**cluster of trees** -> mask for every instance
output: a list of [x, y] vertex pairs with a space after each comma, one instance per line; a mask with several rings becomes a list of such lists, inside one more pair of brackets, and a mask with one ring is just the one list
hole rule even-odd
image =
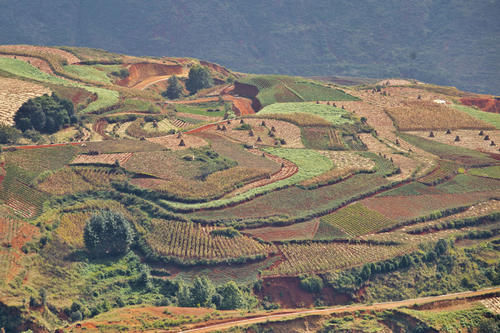
[[179, 306], [188, 307], [215, 307], [221, 310], [226, 310], [242, 308], [249, 306], [249, 298], [246, 294], [246, 291], [242, 290], [234, 281], [230, 281], [223, 285], [216, 287], [213, 284], [207, 277], [197, 277], [191, 286], [180, 283], [177, 297]]
[[[187, 89], [191, 94], [195, 94], [199, 90], [211, 87], [213, 84], [213, 80], [210, 72], [208, 68], [200, 65], [194, 65], [190, 70], [185, 84]], [[168, 79], [168, 86], [167, 90], [162, 93], [162, 96], [171, 99], [175, 99], [180, 98], [183, 94], [184, 90], [177, 76], [174, 75]]]
[[96, 257], [101, 256], [111, 255], [113, 256], [125, 254], [129, 250], [134, 238], [134, 233], [129, 221], [120, 213], [108, 210], [104, 210], [99, 213], [92, 215], [84, 227], [84, 242], [90, 254]]
[[42, 133], [48, 133], [48, 134], [56, 132], [66, 125], [72, 124], [76, 122], [77, 118], [74, 112], [74, 107], [71, 101], [60, 97], [54, 93], [50, 96], [46, 94], [42, 96], [31, 99], [24, 103], [17, 112], [14, 118], [15, 127], [24, 132], [30, 130], [35, 130]]

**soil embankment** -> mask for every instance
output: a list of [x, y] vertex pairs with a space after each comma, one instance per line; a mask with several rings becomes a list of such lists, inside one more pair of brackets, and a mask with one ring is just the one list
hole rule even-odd
[[460, 100], [462, 104], [469, 106], [475, 106], [479, 108], [484, 111], [494, 113], [500, 113], [500, 98], [463, 98]]
[[256, 97], [259, 92], [258, 88], [257, 87], [252, 85], [235, 82], [234, 87], [233, 94], [247, 98], [251, 100], [252, 102], [251, 106], [255, 112], [257, 112], [262, 109], [262, 106], [260, 102]]
[[160, 77], [167, 78], [171, 75], [183, 75], [185, 71], [184, 66], [180, 65], [172, 65], [153, 63], [137, 63], [128, 66], [129, 76], [117, 82], [118, 85], [129, 87], [137, 87], [142, 81], [148, 80], [147, 84], [156, 80]]

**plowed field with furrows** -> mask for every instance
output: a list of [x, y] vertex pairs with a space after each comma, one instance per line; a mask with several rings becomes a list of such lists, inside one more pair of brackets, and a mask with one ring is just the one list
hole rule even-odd
[[20, 80], [0, 77], [0, 123], [11, 125], [13, 125], [13, 119], [15, 114], [22, 104], [32, 98], [51, 93], [50, 89], [40, 85]]

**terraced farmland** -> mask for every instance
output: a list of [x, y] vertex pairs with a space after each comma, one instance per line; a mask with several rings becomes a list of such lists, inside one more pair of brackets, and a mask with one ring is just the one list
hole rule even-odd
[[0, 123], [11, 125], [13, 125], [13, 119], [15, 114], [22, 104], [28, 100], [42, 95], [51, 93], [50, 89], [40, 85], [20, 80], [0, 77]]
[[408, 248], [401, 246], [385, 246], [377, 245], [337, 243], [313, 242], [315, 243], [293, 244], [288, 244], [278, 245], [279, 249], [285, 257], [285, 261], [270, 269], [263, 272], [263, 276], [294, 276], [313, 272], [317, 273], [349, 268], [369, 262], [374, 262], [394, 257], [407, 252]]
[[322, 217], [320, 222], [325, 222], [346, 233], [350, 238], [374, 232], [395, 224], [395, 221], [389, 219], [377, 212], [369, 209], [358, 203], [348, 206], [328, 215]]
[[146, 241], [153, 251], [159, 255], [168, 258], [175, 258], [175, 261], [187, 264], [189, 263], [204, 262], [208, 263], [227, 262], [251, 259], [256, 258], [263, 258], [273, 251], [273, 247], [269, 245], [260, 243], [246, 236], [237, 236], [232, 238], [225, 236], [215, 236], [212, 233], [216, 228], [187, 222], [179, 222], [154, 219], [152, 222], [152, 230], [146, 237]]

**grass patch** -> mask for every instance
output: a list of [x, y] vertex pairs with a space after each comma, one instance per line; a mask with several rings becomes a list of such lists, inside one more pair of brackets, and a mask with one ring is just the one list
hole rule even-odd
[[440, 332], [458, 332], [467, 329], [471, 331], [475, 328], [479, 327], [479, 325], [486, 317], [490, 317], [491, 313], [483, 305], [477, 304], [467, 309], [451, 311], [427, 311], [407, 309], [404, 308], [399, 311], [410, 315], [422, 321], [430, 327], [439, 331]]
[[320, 117], [327, 121], [332, 125], [353, 124], [355, 121], [346, 110], [323, 104], [307, 103], [279, 103], [267, 106], [257, 113], [261, 116], [264, 115], [274, 115], [303, 113], [310, 114]]
[[500, 179], [500, 166], [494, 166], [490, 167], [472, 169], [468, 170], [468, 173], [471, 175], [485, 177], [497, 179]]
[[311, 80], [307, 80], [302, 78], [276, 75], [255, 75], [240, 79], [239, 82], [256, 86], [259, 90], [257, 97], [263, 106], [279, 103], [312, 101], [323, 100], [321, 101], [359, 100], [359, 99], [346, 93], [343, 91]]
[[192, 104], [189, 105], [185, 104], [179, 104], [175, 105], [175, 109], [179, 112], [208, 116], [219, 117], [223, 117], [225, 113], [224, 103], [216, 102], [206, 102], [208, 103]]
[[471, 192], [484, 191], [497, 191], [500, 187], [500, 181], [492, 179], [487, 179], [480, 177], [468, 175], [460, 174], [455, 177], [451, 180], [445, 183], [436, 186], [436, 190], [437, 189], [445, 193], [456, 194]]
[[84, 81], [93, 81], [105, 83], [111, 83], [111, 79], [107, 76], [105, 72], [91, 66], [79, 65], [67, 65], [63, 67], [64, 71], [76, 76], [80, 77]]
[[498, 129], [500, 129], [500, 114], [496, 113], [482, 111], [468, 106], [455, 104], [451, 106], [456, 109], [464, 112], [475, 118], [476, 118], [482, 121], [490, 124], [494, 126]]

